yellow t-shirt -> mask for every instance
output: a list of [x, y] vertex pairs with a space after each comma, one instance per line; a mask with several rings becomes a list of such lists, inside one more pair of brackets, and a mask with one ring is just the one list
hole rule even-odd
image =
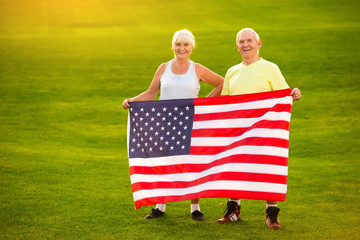
[[289, 87], [280, 71], [279, 67], [275, 64], [261, 58], [261, 59], [247, 66], [246, 66], [241, 63], [230, 68], [227, 72], [225, 77], [222, 91], [220, 95], [233, 95], [262, 92], [278, 90], [289, 88]]

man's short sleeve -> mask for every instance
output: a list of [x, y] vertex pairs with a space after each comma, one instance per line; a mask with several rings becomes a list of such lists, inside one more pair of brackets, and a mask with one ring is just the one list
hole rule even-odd
[[289, 88], [289, 86], [286, 82], [286, 81], [281, 72], [279, 68], [275, 63], [272, 71], [271, 82], [271, 86], [273, 91], [278, 90]]

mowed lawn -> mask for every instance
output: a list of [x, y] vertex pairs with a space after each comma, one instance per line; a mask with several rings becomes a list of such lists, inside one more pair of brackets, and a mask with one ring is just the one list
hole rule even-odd
[[[333, 0], [220, 1], [113, 0], [0, 0], [0, 239], [287, 239], [359, 239], [360, 194], [359, 189], [360, 99], [359, 48], [360, 34], [360, 2], [350, 0], [337, 1]], [[127, 112], [120, 107], [125, 98], [135, 96], [147, 88], [159, 64], [172, 59], [171, 44], [174, 31], [187, 28], [195, 34], [197, 45], [191, 58], [223, 76], [228, 68], [240, 62], [241, 58], [235, 47], [235, 34], [243, 27], [252, 27], [258, 32], [262, 40], [261, 56], [277, 64], [291, 87], [299, 87], [304, 97], [294, 104], [291, 124], [288, 189], [287, 202], [278, 204], [281, 209], [279, 216], [283, 229], [277, 231], [268, 229], [265, 223], [265, 203], [261, 201], [242, 200], [242, 222], [220, 225], [215, 221], [223, 215], [227, 199], [201, 199], [201, 209], [207, 218], [206, 222], [195, 222], [191, 219], [189, 201], [168, 203], [165, 217], [152, 220], [142, 219], [151, 209], [150, 205], [135, 211], [131, 192], [126, 145]], [[211, 89], [204, 85], [199, 95], [203, 98]]]

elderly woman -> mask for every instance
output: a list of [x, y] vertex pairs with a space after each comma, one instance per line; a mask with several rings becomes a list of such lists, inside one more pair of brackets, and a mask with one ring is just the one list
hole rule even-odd
[[[168, 62], [160, 64], [150, 85], [146, 91], [135, 97], [123, 100], [123, 108], [125, 109], [129, 108], [129, 102], [144, 101], [154, 100], [160, 91], [160, 100], [173, 99], [197, 98], [200, 87], [200, 80], [215, 87], [213, 90], [207, 97], [219, 96], [221, 92], [224, 78], [198, 63], [195, 63], [189, 59], [195, 45], [195, 39], [192, 33], [185, 29], [176, 32], [173, 37], [172, 43], [172, 47], [175, 57]], [[191, 211], [192, 219], [198, 221], [202, 221], [206, 220], [203, 214], [200, 212], [199, 199], [191, 199]], [[160, 217], [164, 215], [166, 204], [164, 203], [158, 203], [153, 211], [144, 217], [150, 219]]]

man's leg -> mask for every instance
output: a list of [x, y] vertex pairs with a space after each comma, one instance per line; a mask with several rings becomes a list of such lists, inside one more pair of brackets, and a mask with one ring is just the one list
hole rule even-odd
[[241, 218], [241, 213], [240, 199], [230, 199], [227, 203], [227, 207], [225, 210], [226, 213], [225, 214], [223, 217], [223, 218], [217, 220], [217, 222], [222, 223], [234, 222], [240, 220]]
[[279, 222], [278, 218], [278, 214], [280, 210], [277, 206], [277, 202], [275, 201], [267, 201], [266, 208], [266, 221], [267, 225], [271, 228], [276, 229], [282, 228], [282, 227]]

